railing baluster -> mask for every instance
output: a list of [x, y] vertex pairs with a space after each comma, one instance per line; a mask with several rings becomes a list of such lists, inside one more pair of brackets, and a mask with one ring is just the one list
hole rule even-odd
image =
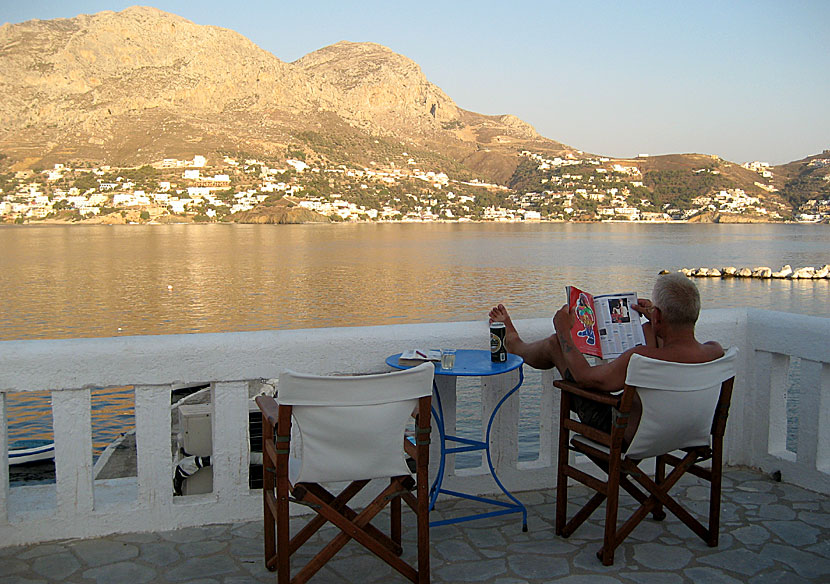
[[769, 425], [767, 453], [783, 453], [787, 451], [787, 419], [786, 398], [785, 394], [787, 373], [789, 369], [791, 358], [787, 355], [772, 353], [769, 359], [769, 370], [766, 374], [769, 380], [768, 404], [769, 420]]
[[8, 517], [9, 474], [8, 455], [8, 448], [9, 444], [7, 427], [8, 423], [6, 411], [6, 394], [0, 391], [0, 523], [8, 523]]
[[816, 462], [816, 469], [826, 474], [830, 474], [830, 432], [830, 364], [826, 363], [820, 363], [821, 367], [818, 390], [819, 398], [819, 403], [816, 409], [818, 424], [818, 430]]
[[212, 447], [213, 491], [220, 500], [234, 500], [239, 494], [248, 492], [249, 450], [248, 384], [244, 382], [215, 383], [212, 389]]
[[169, 386], [135, 386], [135, 412], [138, 488], [138, 499], [141, 507], [148, 508], [165, 507], [171, 504], [173, 495], [172, 474], [170, 391]]
[[[800, 390], [797, 419], [798, 423], [798, 438], [797, 461], [809, 468], [816, 468], [819, 455], [819, 441], [821, 422], [821, 395], [817, 389], [821, 387], [822, 363], [810, 360], [801, 359]], [[830, 419], [824, 418], [824, 426], [828, 423]]]
[[88, 388], [76, 389], [53, 390], [51, 394], [55, 448], [55, 466], [58, 513], [66, 518], [91, 513], [94, 507], [91, 423], [91, 390]]
[[[491, 457], [494, 468], [499, 472], [505, 469], [513, 470], [517, 467], [518, 455], [518, 430], [519, 396], [520, 389], [507, 399], [502, 405], [494, 419], [490, 435]], [[509, 391], [515, 387], [519, 380], [518, 369], [504, 374], [482, 378], [482, 429], [485, 433], [491, 415], [498, 403]]]
[[557, 449], [553, 447], [556, 442], [558, 430], [559, 406], [560, 402], [558, 390], [553, 385], [553, 381], [556, 377], [553, 369], [542, 371], [540, 395], [539, 430], [540, 442], [537, 466], [542, 467], [553, 466], [555, 469], [557, 454]]

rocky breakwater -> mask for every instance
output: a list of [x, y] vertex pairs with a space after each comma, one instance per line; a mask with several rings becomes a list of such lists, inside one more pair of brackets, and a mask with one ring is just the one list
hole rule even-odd
[[[708, 268], [704, 267], [694, 268], [682, 268], [677, 271], [689, 277], [749, 278], [764, 279], [808, 279], [812, 280], [823, 279], [830, 279], [830, 263], [818, 268], [809, 266], [793, 269], [788, 263], [776, 272], [769, 267], [762, 266], [753, 268], [745, 267], [737, 268], [732, 266], [717, 268]], [[665, 269], [662, 273], [669, 273]]]

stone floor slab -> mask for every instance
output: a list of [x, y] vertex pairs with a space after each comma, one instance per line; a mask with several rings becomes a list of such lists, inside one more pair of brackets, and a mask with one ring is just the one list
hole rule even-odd
[[[711, 549], [671, 514], [662, 523], [648, 519], [616, 550], [614, 566], [602, 566], [595, 554], [602, 544], [602, 507], [567, 540], [554, 534], [555, 493], [552, 489], [517, 495], [528, 502], [530, 532], [524, 533], [513, 515], [431, 529], [431, 579], [434, 584], [548, 584], [555, 581], [570, 584], [695, 584], [748, 582], [752, 584], [830, 582], [830, 503], [828, 497], [781, 483], [747, 469], [727, 469], [720, 546]], [[262, 521], [199, 527], [161, 533], [123, 534], [110, 537], [0, 549], [0, 584], [89, 584], [158, 582], [200, 584], [275, 583], [275, 574], [265, 569], [262, 557]], [[351, 541], [309, 584], [345, 583], [366, 584], [403, 584], [406, 580]], [[476, 511], [475, 503], [441, 499], [434, 514], [438, 518]], [[695, 480], [678, 485], [675, 495], [682, 500], [688, 491], [697, 499], [704, 493]], [[411, 521], [404, 531], [404, 557], [412, 561], [415, 551]], [[338, 530], [326, 527], [310, 543], [315, 551]], [[291, 559], [295, 570], [313, 554], [304, 548]], [[570, 488], [572, 500], [586, 501], [587, 489]], [[291, 521], [294, 532], [305, 522], [299, 519]], [[705, 509], [705, 501], [693, 501], [695, 509]], [[634, 507], [630, 500], [622, 505], [627, 513]]]

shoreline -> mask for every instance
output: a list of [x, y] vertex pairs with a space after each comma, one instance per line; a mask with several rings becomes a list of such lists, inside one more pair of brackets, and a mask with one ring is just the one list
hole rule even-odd
[[52, 225], [63, 226], [86, 226], [99, 225], [103, 226], [124, 225], [152, 226], [163, 225], [278, 225], [344, 225], [367, 224], [398, 224], [402, 225], [421, 224], [531, 224], [603, 224], [660, 225], [670, 224], [733, 225], [821, 225], [830, 226], [830, 222], [822, 221], [794, 221], [790, 220], [772, 221], [753, 220], [745, 221], [713, 221], [673, 220], [635, 221], [620, 220], [570, 221], [560, 219], [527, 221], [523, 220], [451, 220], [447, 219], [414, 221], [386, 220], [366, 220], [282, 223], [260, 223], [229, 221], [214, 221], [200, 222], [184, 219], [180, 221], [148, 221], [144, 222], [122, 221], [67, 221], [55, 219], [45, 219], [19, 223], [0, 221], [0, 227], [9, 226], [19, 227]]

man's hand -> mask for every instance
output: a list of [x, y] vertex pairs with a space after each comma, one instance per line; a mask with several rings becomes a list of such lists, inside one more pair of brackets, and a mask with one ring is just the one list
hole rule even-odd
[[553, 324], [558, 336], [563, 337], [570, 338], [570, 332], [574, 325], [574, 316], [566, 303], [564, 306], [557, 311], [553, 319]]
[[632, 309], [646, 317], [649, 322], [651, 321], [651, 317], [654, 306], [652, 302], [648, 299], [639, 299], [636, 304], [632, 305]]
[[635, 311], [645, 316], [648, 321], [642, 325], [647, 347], [658, 347], [658, 341], [653, 327], [652, 318], [656, 309], [657, 309], [649, 299], [639, 299], [637, 303], [631, 306]]

